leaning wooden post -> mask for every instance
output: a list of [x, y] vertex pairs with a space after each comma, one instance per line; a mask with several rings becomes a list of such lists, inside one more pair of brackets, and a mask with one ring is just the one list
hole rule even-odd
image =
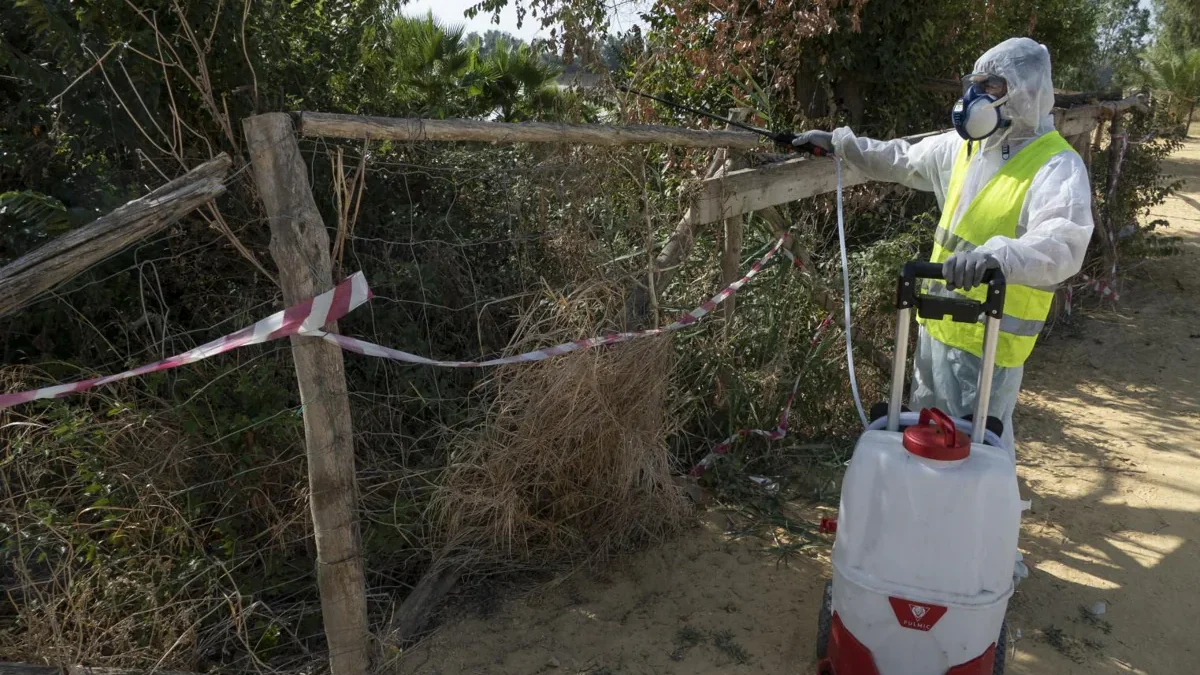
[[217, 157], [202, 164], [144, 196], [128, 203], [87, 225], [55, 239], [10, 263], [0, 267], [0, 317], [17, 311], [42, 294], [74, 278], [94, 265], [134, 243], [157, 233], [225, 192], [224, 180], [232, 161], [222, 153]]
[[[342, 353], [339, 347], [315, 338], [291, 336], [291, 344], [300, 391], [306, 439], [311, 510], [316, 545], [319, 588], [332, 675], [364, 675], [371, 667], [371, 641], [368, 629], [364, 574], [356, 509], [355, 462], [349, 404]], [[266, 209], [272, 233], [270, 251], [277, 265], [285, 306], [291, 306], [333, 287], [329, 238], [314, 199], [290, 117], [282, 112], [246, 118], [243, 123], [259, 193]], [[336, 323], [327, 329], [336, 332]]]
[[1101, 232], [1103, 242], [1106, 246], [1104, 257], [1106, 265], [1105, 274], [1112, 274], [1114, 283], [1116, 279], [1117, 242], [1116, 240], [1117, 232], [1113, 222], [1113, 208], [1119, 186], [1119, 175], [1123, 157], [1126, 151], [1128, 139], [1124, 127], [1123, 113], [1114, 110], [1109, 130], [1110, 138], [1105, 206], [1102, 220], [1097, 222], [1096, 226]]
[[[742, 248], [744, 215], [723, 220], [724, 231], [721, 262], [722, 272], [722, 287], [727, 286], [738, 279]], [[723, 334], [727, 340], [731, 334], [735, 308], [735, 296], [732, 295], [724, 301], [724, 319]], [[744, 108], [730, 108], [729, 119], [744, 123], [749, 119], [751, 110]], [[738, 163], [745, 162], [745, 157], [739, 154], [737, 158]], [[726, 125], [726, 129], [732, 129], [731, 125]], [[734, 154], [730, 152], [730, 157], [734, 158]]]

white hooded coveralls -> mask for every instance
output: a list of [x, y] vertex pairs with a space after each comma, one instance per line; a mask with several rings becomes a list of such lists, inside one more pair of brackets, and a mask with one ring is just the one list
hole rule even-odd
[[[995, 236], [975, 250], [993, 255], [1009, 283], [1038, 287], [1054, 287], [1079, 272], [1093, 230], [1092, 195], [1085, 164], [1078, 154], [1068, 149], [1052, 157], [1036, 175], [1026, 194], [1015, 238]], [[956, 226], [966, 208], [1009, 158], [1037, 137], [1054, 130], [1052, 117], [1053, 93], [1049, 52], [1044, 46], [1026, 37], [1006, 40], [983, 54], [975, 64], [975, 72], [998, 75], [1006, 79], [1010, 98], [1000, 109], [1012, 125], [975, 144], [951, 226]], [[912, 144], [903, 140], [881, 141], [858, 137], [847, 127], [833, 131], [834, 153], [873, 180], [899, 183], [914, 189], [934, 192], [940, 207], [944, 208], [954, 162], [964, 140], [953, 130]], [[959, 418], [973, 414], [981, 359], [933, 339], [922, 326], [919, 332], [910, 399], [912, 410], [933, 406]], [[1023, 375], [1023, 367], [995, 369], [989, 413], [1004, 422], [1003, 442], [1016, 461], [1012, 417]]]

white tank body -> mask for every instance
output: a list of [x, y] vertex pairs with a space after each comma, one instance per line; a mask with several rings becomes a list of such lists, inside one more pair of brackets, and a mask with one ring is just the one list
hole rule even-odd
[[900, 432], [868, 431], [860, 438], [843, 483], [836, 539], [833, 551], [834, 583], [833, 609], [848, 631], [871, 652], [880, 675], [942, 675], [950, 668], [977, 658], [996, 642], [1013, 587], [1013, 575], [1022, 507], [1013, 465], [1006, 450], [975, 443], [966, 459], [951, 462], [930, 460], [907, 451]]

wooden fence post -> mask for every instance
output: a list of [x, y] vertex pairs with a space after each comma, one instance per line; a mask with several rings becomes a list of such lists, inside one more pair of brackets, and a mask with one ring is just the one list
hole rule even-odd
[[[723, 220], [724, 233], [723, 231], [721, 264], [722, 270], [722, 287], [727, 286], [739, 278], [743, 236], [744, 216], [738, 216]], [[727, 340], [731, 334], [736, 305], [735, 296], [732, 295], [724, 301], [724, 318], [723, 335]], [[738, 122], [745, 123], [749, 118], [752, 111], [746, 108], [730, 108], [729, 119]], [[736, 157], [737, 163], [746, 162], [744, 156], [729, 151], [730, 160]], [[726, 125], [726, 129], [732, 129], [731, 125]]]
[[1109, 145], [1106, 202], [1102, 218], [1096, 221], [1095, 226], [1100, 232], [1105, 249], [1104, 254], [1105, 267], [1104, 274], [1112, 274], [1115, 282], [1117, 250], [1117, 229], [1112, 220], [1112, 206], [1116, 198], [1119, 182], [1119, 171], [1128, 141], [1124, 127], [1123, 113], [1114, 111], [1109, 129], [1110, 141]]
[[[372, 647], [368, 628], [363, 565], [360, 548], [354, 451], [349, 404], [342, 353], [339, 347], [315, 338], [291, 336], [291, 342], [304, 418], [311, 508], [316, 547], [322, 613], [333, 675], [364, 675], [371, 667]], [[278, 267], [285, 306], [290, 306], [333, 287], [329, 237], [316, 205], [290, 117], [282, 112], [246, 118], [243, 122], [258, 189], [268, 216], [272, 235], [269, 249]], [[336, 332], [336, 323], [327, 329]]]

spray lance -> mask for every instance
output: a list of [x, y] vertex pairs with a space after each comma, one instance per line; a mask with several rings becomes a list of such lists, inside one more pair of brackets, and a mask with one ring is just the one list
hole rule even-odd
[[661, 103], [672, 108], [724, 123], [730, 126], [754, 133], [770, 139], [781, 148], [811, 154], [819, 157], [832, 156], [824, 148], [808, 143], [797, 146], [793, 144], [798, 135], [791, 132], [774, 132], [725, 118], [701, 109], [694, 108], [665, 98], [646, 93], [621, 85], [617, 85], [617, 89], [634, 95]]
[[724, 123], [768, 138], [781, 148], [791, 151], [806, 153], [819, 157], [831, 157], [835, 163], [837, 180], [836, 199], [839, 242], [843, 284], [844, 324], [847, 363], [852, 394], [857, 411], [864, 428], [870, 424], [862, 403], [856, 378], [852, 342], [851, 301], [843, 207], [843, 181], [841, 161], [837, 156], [821, 147], [810, 143], [794, 145], [797, 134], [790, 132], [774, 132], [728, 119], [712, 113], [617, 84], [618, 90], [661, 103], [671, 108]]

